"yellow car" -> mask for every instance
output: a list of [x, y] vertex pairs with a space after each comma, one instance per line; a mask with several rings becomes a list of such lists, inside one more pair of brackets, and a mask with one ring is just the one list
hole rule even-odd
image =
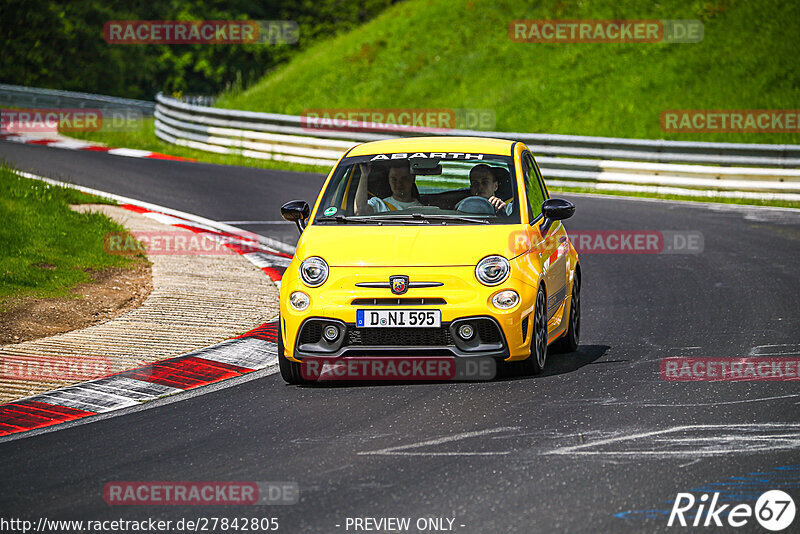
[[419, 137], [362, 143], [346, 152], [331, 171], [312, 210], [305, 201], [292, 201], [281, 207], [282, 217], [297, 224], [301, 234], [294, 257], [281, 280], [278, 357], [283, 379], [294, 384], [306, 381], [301, 366], [304, 359], [399, 356], [410, 357], [493, 358], [502, 365], [511, 364], [535, 375], [545, 368], [548, 350], [575, 351], [579, 343], [581, 271], [578, 256], [561, 222], [572, 215], [576, 207], [566, 200], [550, 199], [538, 165], [525, 144], [501, 139], [460, 137]]

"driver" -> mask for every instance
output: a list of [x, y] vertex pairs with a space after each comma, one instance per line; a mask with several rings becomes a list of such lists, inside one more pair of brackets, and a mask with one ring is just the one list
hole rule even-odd
[[388, 179], [392, 195], [383, 199], [375, 197], [367, 199], [368, 193], [368, 178], [372, 165], [368, 163], [359, 163], [360, 178], [355, 198], [355, 215], [362, 215], [407, 209], [413, 206], [423, 206], [414, 195], [415, 177], [410, 171], [409, 160], [391, 161], [388, 175]]
[[[511, 205], [498, 198], [495, 194], [499, 186], [499, 179], [493, 168], [488, 165], [482, 163], [475, 166], [471, 169], [469, 174], [470, 184], [470, 195], [485, 198], [498, 212], [502, 210], [508, 215], [511, 211]], [[461, 202], [455, 207], [458, 211]]]

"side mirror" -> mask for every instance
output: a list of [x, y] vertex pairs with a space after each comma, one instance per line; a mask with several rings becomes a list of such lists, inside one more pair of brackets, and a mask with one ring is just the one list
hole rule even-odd
[[307, 202], [300, 200], [295, 200], [288, 202], [281, 207], [281, 214], [284, 219], [288, 221], [293, 222], [297, 225], [298, 230], [302, 233], [306, 225], [306, 221], [310, 215], [310, 208]]
[[542, 207], [542, 213], [544, 217], [541, 227], [541, 231], [542, 235], [546, 234], [553, 222], [559, 220], [563, 220], [571, 217], [575, 211], [575, 205], [568, 201], [563, 199], [548, 199], [543, 202]]

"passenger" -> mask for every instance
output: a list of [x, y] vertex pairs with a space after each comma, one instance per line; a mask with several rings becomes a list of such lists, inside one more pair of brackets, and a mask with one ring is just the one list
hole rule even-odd
[[[500, 173], [494, 170], [504, 171], [503, 169], [497, 168], [481, 163], [472, 168], [469, 175], [470, 183], [470, 192], [472, 196], [477, 196], [485, 198], [497, 211], [503, 210], [506, 215], [510, 214], [511, 210], [511, 205], [494, 195], [498, 189], [500, 180], [499, 177]], [[456, 206], [456, 210], [459, 210], [460, 202]]]
[[368, 199], [368, 179], [372, 164], [366, 163], [359, 164], [360, 178], [355, 198], [355, 215], [362, 215], [407, 209], [414, 206], [423, 206], [415, 195], [415, 176], [410, 171], [409, 160], [391, 161], [388, 176], [388, 180], [392, 195], [383, 199], [373, 197]]
[[499, 186], [498, 191], [502, 192], [500, 194], [508, 198], [508, 195], [512, 194], [510, 189], [511, 185], [511, 180], [509, 171], [503, 167], [491, 167], [491, 170]]

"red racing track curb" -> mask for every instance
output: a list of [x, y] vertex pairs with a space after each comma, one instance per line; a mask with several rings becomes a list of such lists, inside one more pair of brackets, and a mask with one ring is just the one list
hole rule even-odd
[[[275, 365], [277, 361], [277, 347], [278, 322], [264, 324], [242, 335], [194, 352], [160, 361], [93, 380], [0, 405], [0, 437], [55, 425], [140, 404], [163, 396], [222, 381]], [[218, 242], [240, 254], [257, 266], [278, 285], [291, 259], [290, 255], [272, 250], [242, 236], [205, 227], [184, 219], [124, 203], [121, 207], [174, 226], [186, 229]]]
[[139, 158], [184, 161], [192, 162], [197, 160], [192, 158], [187, 158], [143, 150], [109, 147], [92, 143], [87, 141], [68, 139], [52, 139], [36, 137], [27, 137], [23, 134], [4, 133], [0, 133], [0, 140], [15, 142], [26, 144], [39, 145], [67, 149], [100, 152], [105, 152], [112, 155], [116, 155]]

